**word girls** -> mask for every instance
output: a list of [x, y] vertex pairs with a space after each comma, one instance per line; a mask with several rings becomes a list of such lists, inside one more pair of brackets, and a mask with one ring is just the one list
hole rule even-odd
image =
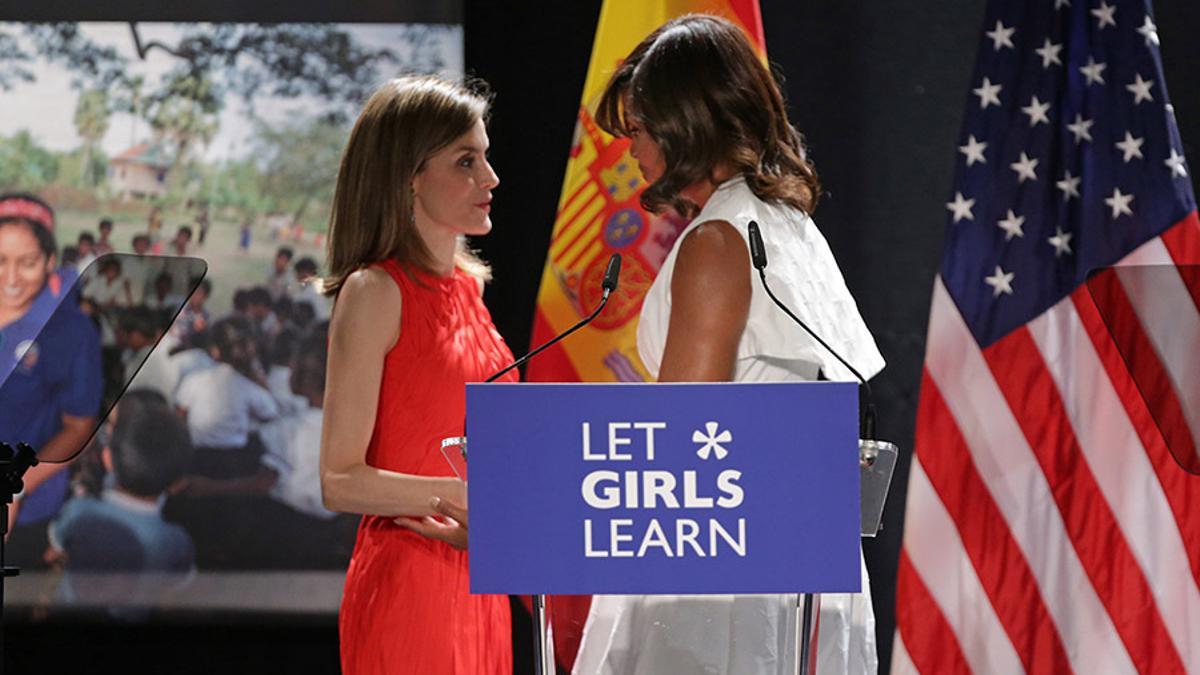
[[[746, 557], [746, 518], [728, 518], [728, 510], [742, 506], [745, 494], [739, 482], [743, 473], [736, 469], [724, 469], [717, 474], [714, 487], [701, 486], [697, 470], [684, 470], [678, 475], [667, 470], [638, 468], [625, 470], [599, 469], [587, 473], [581, 483], [581, 495], [588, 507], [601, 512], [621, 508], [628, 510], [655, 510], [652, 518], [585, 518], [583, 524], [585, 558], [715, 557], [723, 553]], [[606, 448], [594, 450], [591, 423], [582, 422], [582, 457], [585, 462], [601, 462], [619, 467], [621, 463], [655, 463], [657, 433], [667, 428], [666, 422], [611, 422], [607, 424]], [[693, 517], [696, 511], [714, 513], [709, 518], [677, 517], [662, 511], [684, 509]], [[715, 516], [726, 513], [725, 522]]]

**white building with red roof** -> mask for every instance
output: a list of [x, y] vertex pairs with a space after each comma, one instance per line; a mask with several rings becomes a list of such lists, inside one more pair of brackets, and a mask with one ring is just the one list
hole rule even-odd
[[135, 145], [109, 160], [108, 178], [110, 188], [114, 195], [125, 201], [132, 199], [145, 199], [165, 195], [167, 191], [167, 177], [173, 161], [167, 144], [147, 142]]

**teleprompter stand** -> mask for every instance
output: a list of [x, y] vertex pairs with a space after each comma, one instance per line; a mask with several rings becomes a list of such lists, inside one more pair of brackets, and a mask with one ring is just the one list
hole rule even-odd
[[15, 450], [8, 443], [0, 443], [0, 674], [4, 669], [3, 613], [4, 601], [4, 586], [7, 578], [18, 576], [20, 571], [16, 566], [5, 565], [5, 540], [8, 534], [9, 506], [17, 495], [24, 490], [23, 476], [27, 470], [38, 463], [35, 450], [27, 444], [19, 443]]

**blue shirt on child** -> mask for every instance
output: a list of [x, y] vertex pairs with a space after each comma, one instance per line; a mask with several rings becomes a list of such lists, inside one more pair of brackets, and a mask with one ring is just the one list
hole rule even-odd
[[[165, 521], [161, 514], [161, 503], [147, 502], [113, 489], [106, 489], [101, 498], [82, 496], [69, 499], [50, 526], [51, 545], [67, 554], [66, 571], [60, 589], [61, 596], [69, 602], [109, 605], [116, 603], [135, 605], [152, 605], [160, 594], [182, 584], [194, 570], [194, 544], [182, 526]], [[88, 578], [105, 582], [108, 588], [88, 587]], [[121, 593], [113, 598], [113, 584], [120, 584]], [[79, 578], [79, 574], [98, 573], [100, 576]], [[110, 573], [125, 573], [124, 578], [112, 577]]]

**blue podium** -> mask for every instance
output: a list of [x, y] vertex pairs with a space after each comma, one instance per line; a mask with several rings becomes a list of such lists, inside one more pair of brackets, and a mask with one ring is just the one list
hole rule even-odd
[[471, 584], [472, 593], [525, 594], [744, 594], [859, 592], [860, 588], [860, 470], [857, 386], [851, 383], [805, 383], [637, 384], [484, 384], [467, 386]]

